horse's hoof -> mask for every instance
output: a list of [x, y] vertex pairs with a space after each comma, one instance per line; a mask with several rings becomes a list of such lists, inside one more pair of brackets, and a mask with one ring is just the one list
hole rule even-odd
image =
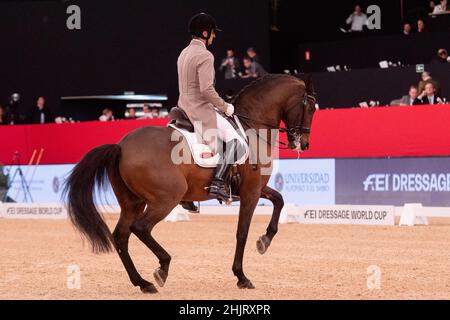
[[154, 294], [158, 293], [158, 290], [156, 288], [153, 284], [149, 284], [149, 285], [144, 286], [146, 287], [141, 287], [141, 291], [145, 294]]
[[158, 270], [157, 268], [153, 274], [155, 279], [155, 280], [160, 287], [164, 287], [166, 281], [168, 276], [168, 273], [160, 268], [158, 268]]
[[254, 285], [252, 284], [250, 280], [246, 280], [244, 281], [239, 281], [237, 284], [238, 288], [241, 289], [255, 289]]
[[256, 245], [258, 251], [261, 255], [265, 254], [270, 245], [271, 242], [269, 238], [265, 235], [263, 235], [257, 240]]

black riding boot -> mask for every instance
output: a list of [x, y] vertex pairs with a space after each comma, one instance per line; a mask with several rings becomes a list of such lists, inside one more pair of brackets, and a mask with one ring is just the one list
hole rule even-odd
[[227, 189], [225, 185], [225, 180], [228, 176], [232, 167], [236, 161], [236, 156], [238, 149], [239, 143], [236, 139], [227, 143], [224, 151], [222, 154], [221, 160], [216, 168], [215, 175], [211, 185], [209, 188], [209, 197], [212, 199], [218, 199], [219, 201], [223, 201], [228, 202], [230, 198], [230, 190]]

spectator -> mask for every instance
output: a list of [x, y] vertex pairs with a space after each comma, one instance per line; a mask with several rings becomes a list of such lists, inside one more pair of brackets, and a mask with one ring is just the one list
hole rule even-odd
[[418, 96], [418, 90], [417, 86], [413, 85], [414, 86], [411, 86], [409, 90], [408, 95], [403, 96], [401, 99], [392, 101], [391, 104], [393, 106], [410, 106], [414, 105]]
[[143, 107], [144, 116], [140, 119], [153, 119], [153, 113], [148, 104], [145, 104]]
[[428, 31], [423, 20], [421, 19], [420, 18], [417, 22], [417, 32], [420, 33], [424, 33]]
[[261, 63], [260, 59], [255, 50], [253, 47], [251, 47], [247, 49], [247, 57], [249, 57], [252, 61], [260, 64]]
[[154, 119], [158, 119], [160, 116], [160, 111], [158, 107], [153, 107], [152, 109], [151, 107], [152, 118]]
[[439, 5], [436, 5], [433, 10], [433, 14], [439, 14], [444, 12], [450, 9], [447, 6], [447, 0], [441, 0]]
[[428, 13], [432, 13], [433, 12], [435, 7], [436, 7], [436, 5], [434, 1], [435, 0], [431, 0], [429, 3], [429, 8]]
[[32, 111], [29, 122], [32, 124], [41, 124], [52, 123], [54, 122], [54, 118], [50, 111], [46, 107], [46, 103], [45, 98], [41, 96], [37, 99], [36, 106]]
[[416, 99], [414, 104], [417, 105], [432, 105], [444, 103], [441, 97], [436, 94], [436, 89], [433, 83], [427, 83], [425, 86], [425, 90], [423, 94], [422, 94]]
[[137, 119], [136, 113], [136, 109], [134, 108], [129, 108], [128, 111], [128, 115], [127, 119], [133, 120]]
[[241, 78], [258, 78], [266, 75], [267, 73], [263, 67], [257, 62], [253, 61], [248, 57], [247, 57], [243, 59], [244, 69], [244, 73], [240, 74]]
[[221, 71], [225, 70], [224, 77], [226, 79], [233, 79], [237, 78], [237, 75], [240, 69], [240, 64], [239, 60], [235, 57], [235, 53], [234, 49], [228, 49], [227, 52], [227, 57], [223, 59], [220, 67], [220, 71]]
[[99, 120], [102, 122], [114, 121], [114, 117], [113, 112], [111, 109], [107, 108], [103, 110], [102, 114], [103, 115], [99, 117]]
[[7, 120], [6, 109], [2, 106], [0, 104], [0, 125], [5, 125], [7, 124]]
[[411, 34], [412, 32], [412, 28], [410, 24], [409, 23], [405, 23], [407, 24], [404, 24], [403, 31], [403, 35], [406, 35], [407, 36]]
[[442, 48], [438, 50], [437, 55], [433, 61], [433, 62], [444, 63], [449, 63], [450, 61], [449, 55], [447, 50]]
[[364, 27], [367, 23], [367, 18], [366, 14], [362, 12], [362, 9], [360, 5], [356, 5], [354, 11], [348, 18], [346, 21], [347, 25], [351, 25], [350, 31], [353, 32], [360, 32], [364, 31]]
[[426, 84], [431, 83], [433, 84], [436, 90], [436, 92], [439, 96], [441, 94], [439, 81], [438, 82], [433, 79], [432, 80], [431, 73], [426, 71], [422, 73], [422, 81], [419, 82], [418, 88], [418, 92], [422, 97], [424, 94]]

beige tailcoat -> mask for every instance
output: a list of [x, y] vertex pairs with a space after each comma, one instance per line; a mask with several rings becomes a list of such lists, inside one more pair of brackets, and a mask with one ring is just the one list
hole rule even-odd
[[[200, 122], [202, 126], [202, 132], [196, 125], [196, 130], [204, 136], [205, 131], [211, 129], [217, 129], [216, 111], [214, 107], [223, 112], [227, 110], [227, 105], [215, 90], [215, 80], [214, 57], [201, 40], [193, 39], [188, 46], [181, 53], [178, 59], [177, 65], [178, 69], [179, 93], [180, 93], [178, 104], [187, 114], [192, 123]], [[203, 138], [210, 146], [214, 148], [214, 142], [207, 139]]]

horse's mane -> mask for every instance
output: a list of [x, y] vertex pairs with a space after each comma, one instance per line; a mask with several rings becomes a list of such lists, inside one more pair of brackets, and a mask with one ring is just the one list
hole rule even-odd
[[294, 79], [294, 80], [302, 82], [305, 86], [306, 88], [305, 82], [299, 78], [295, 77], [291, 75], [281, 74], [268, 74], [258, 79], [243, 87], [233, 99], [232, 102], [233, 105], [238, 104], [240, 99], [246, 94], [250, 92], [254, 89], [256, 89], [270, 81], [283, 78], [288, 79]]

